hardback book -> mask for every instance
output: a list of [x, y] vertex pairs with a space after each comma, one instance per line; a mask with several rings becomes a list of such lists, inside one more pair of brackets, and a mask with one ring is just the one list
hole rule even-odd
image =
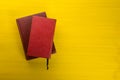
[[56, 19], [52, 19], [38, 16], [33, 16], [32, 20], [31, 29], [29, 40], [28, 48], [27, 53], [29, 56], [40, 57], [45, 58], [49, 58], [51, 57], [53, 42], [54, 33], [55, 31]]

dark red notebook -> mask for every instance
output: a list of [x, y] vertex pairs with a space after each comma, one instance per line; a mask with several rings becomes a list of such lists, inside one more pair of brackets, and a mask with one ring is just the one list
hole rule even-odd
[[33, 16], [32, 20], [32, 24], [31, 29], [29, 41], [27, 54], [30, 56], [39, 57], [46, 58], [50, 58], [52, 51], [53, 40], [55, 28], [56, 21], [57, 20], [48, 18], [37, 16]]
[[[35, 58], [37, 57], [32, 56], [28, 56], [27, 53], [28, 45], [29, 39], [31, 28], [32, 20], [32, 16], [36, 16], [34, 15], [39, 16], [46, 17], [46, 13], [45, 12], [41, 12], [43, 13], [40, 13], [28, 16], [21, 18], [20, 18], [16, 20], [20, 34], [23, 46], [26, 58], [28, 60]], [[52, 52], [50, 53], [55, 53], [56, 51], [54, 44], [53, 42], [52, 48]]]

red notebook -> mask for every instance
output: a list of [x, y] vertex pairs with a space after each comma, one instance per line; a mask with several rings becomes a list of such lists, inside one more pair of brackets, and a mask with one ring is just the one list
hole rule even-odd
[[[36, 14], [29, 16], [25, 16], [27, 17], [20, 18], [16, 20], [17, 22], [18, 27], [20, 34], [23, 46], [26, 58], [28, 60], [35, 58], [37, 57], [27, 55], [27, 52], [29, 39], [31, 28], [32, 20], [32, 16], [37, 15], [35, 16], [39, 16], [46, 17], [46, 13], [44, 12]], [[54, 44], [53, 42], [52, 51], [51, 53], [55, 53], [56, 51]]]
[[50, 58], [52, 50], [53, 40], [55, 27], [56, 21], [55, 19], [51, 19], [43, 17], [35, 16], [33, 16], [32, 21], [32, 23], [30, 35], [28, 49], [27, 54], [30, 56], [39, 57], [46, 58]]

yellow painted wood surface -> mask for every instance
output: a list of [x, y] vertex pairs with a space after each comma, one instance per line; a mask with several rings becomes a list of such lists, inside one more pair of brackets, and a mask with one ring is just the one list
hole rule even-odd
[[[118, 0], [4, 0], [0, 1], [0, 80], [120, 80], [120, 1]], [[49, 18], [56, 18], [57, 22], [54, 41], [57, 49], [57, 54], [51, 56], [49, 67], [51, 68], [48, 70], [46, 70], [46, 59], [41, 59], [41, 58], [29, 61], [26, 61], [24, 55], [23, 49], [18, 30], [15, 20], [18, 18], [36, 13], [43, 12], [44, 10], [47, 14]]]

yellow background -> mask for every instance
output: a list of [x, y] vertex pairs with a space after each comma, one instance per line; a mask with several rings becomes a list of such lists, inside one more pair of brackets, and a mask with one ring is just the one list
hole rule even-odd
[[[118, 0], [3, 0], [1, 1], [0, 2], [0, 80], [120, 80], [120, 24], [120, 1]], [[57, 20], [55, 35], [54, 39], [57, 50], [57, 54], [53, 55], [52, 56], [50, 60], [49, 70], [46, 70], [46, 59], [41, 59], [41, 58], [29, 61], [26, 61], [24, 55], [23, 49], [18, 30], [15, 20], [18, 18], [29, 15], [41, 12], [43, 12], [45, 10], [49, 18], [56, 18]]]

